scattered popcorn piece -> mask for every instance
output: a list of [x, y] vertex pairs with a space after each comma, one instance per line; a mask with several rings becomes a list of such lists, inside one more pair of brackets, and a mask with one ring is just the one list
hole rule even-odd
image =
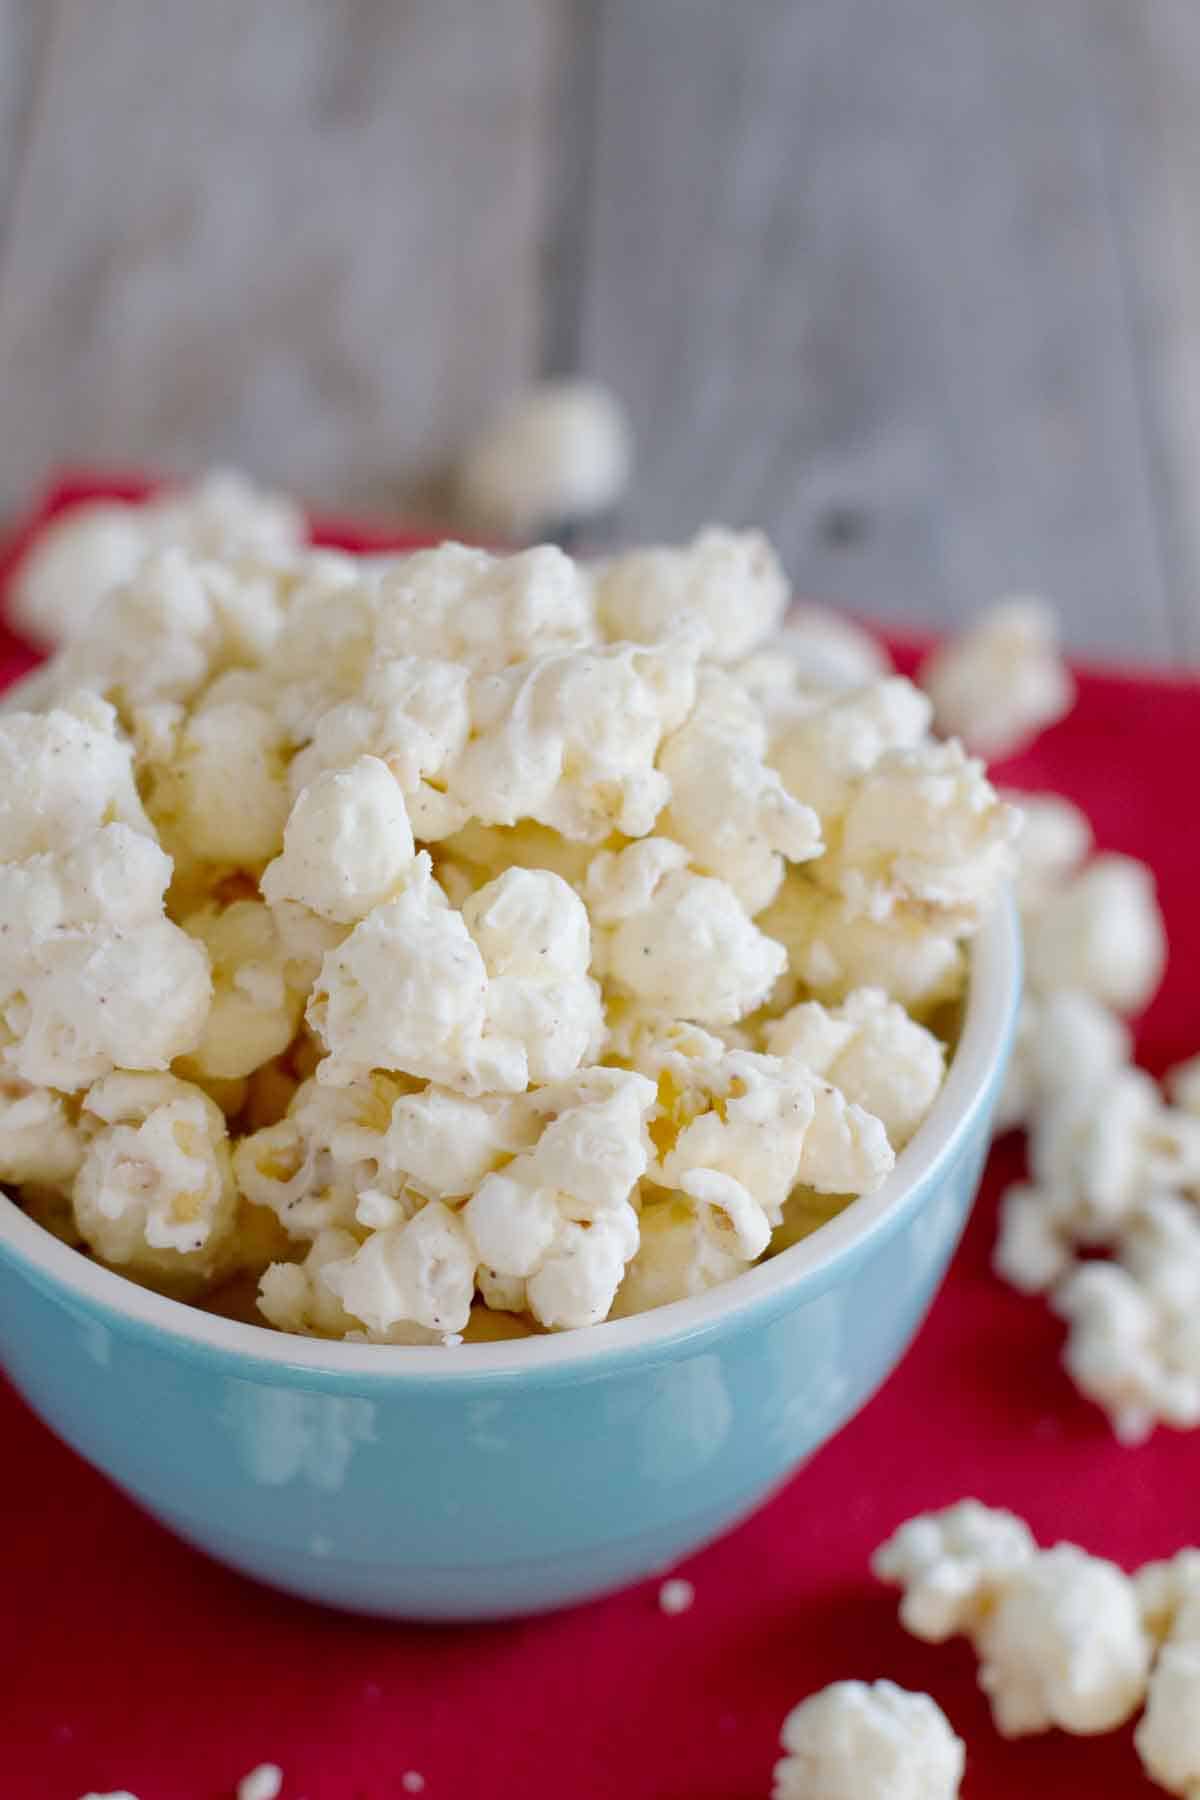
[[934, 704], [937, 727], [943, 734], [962, 738], [972, 750], [991, 759], [1013, 754], [1044, 729], [1064, 717], [1074, 703], [1074, 682], [1058, 651], [1055, 613], [1035, 599], [1013, 599], [991, 608], [967, 632], [936, 649], [923, 664], [918, 678]]
[[1151, 1675], [1145, 1710], [1134, 1734], [1134, 1742], [1149, 1777], [1171, 1792], [1192, 1800], [1200, 1793], [1200, 1552], [1185, 1549], [1168, 1562], [1148, 1564], [1134, 1577], [1144, 1620], [1160, 1646]]
[[1116, 1437], [1126, 1444], [1144, 1441], [1158, 1421], [1186, 1431], [1200, 1426], [1200, 1214], [1193, 1205], [1170, 1193], [1145, 1198], [1122, 1237], [1116, 1261], [1088, 1261], [1076, 1269], [1055, 1291], [1051, 1305], [1071, 1325], [1063, 1360], [1078, 1388], [1107, 1411]]
[[1123, 1021], [1086, 991], [1063, 987], [1038, 996], [1028, 992], [1023, 997], [1012, 1055], [994, 1125], [997, 1133], [1018, 1124], [1030, 1124], [1039, 1110], [1052, 1107], [1069, 1096], [1097, 1092], [1128, 1063], [1132, 1054], [1132, 1036]]
[[519, 539], [542, 527], [586, 519], [606, 510], [618, 500], [628, 483], [632, 460], [631, 432], [625, 413], [613, 395], [597, 383], [577, 379], [540, 382], [518, 395], [465, 452], [455, 472], [456, 499], [466, 518], [481, 531]]
[[1094, 857], [1076, 876], [1062, 884], [1026, 922], [1025, 940], [1027, 976], [1036, 992], [1068, 987], [1084, 990], [1119, 1013], [1134, 1014], [1147, 1004], [1160, 981], [1166, 956], [1165, 933], [1150, 869], [1131, 858], [1110, 853]]
[[619, 852], [601, 852], [589, 867], [585, 892], [595, 931], [594, 968], [643, 1009], [712, 1026], [733, 1023], [762, 1004], [786, 966], [786, 950], [756, 927], [727, 883], [692, 872], [687, 850], [667, 838], [647, 838]]
[[875, 1553], [871, 1567], [879, 1577], [904, 1587], [900, 1619], [913, 1634], [937, 1642], [963, 1631], [972, 1640], [980, 1660], [979, 1685], [988, 1695], [997, 1729], [1005, 1736], [1021, 1736], [1056, 1726], [1084, 1736], [1117, 1728], [1137, 1710], [1145, 1695], [1151, 1651], [1133, 1583], [1117, 1566], [1066, 1543], [1040, 1552], [1021, 1520], [968, 1500], [943, 1512], [912, 1519]]
[[594, 566], [595, 609], [603, 634], [611, 640], [655, 641], [685, 612], [699, 616], [711, 630], [714, 660], [730, 663], [748, 655], [780, 626], [789, 599], [787, 580], [768, 541], [759, 532], [736, 532], [710, 526], [684, 547], [651, 547], [634, 550]]
[[256, 1767], [239, 1781], [237, 1791], [237, 1800], [276, 1800], [282, 1791], [283, 1775], [281, 1768], [274, 1763], [264, 1763]]
[[1019, 809], [1022, 817], [1016, 878], [1016, 895], [1024, 913], [1034, 911], [1079, 869], [1093, 847], [1092, 827], [1083, 812], [1065, 797], [1051, 793], [1029, 793], [1001, 789], [1001, 797]]
[[904, 1589], [900, 1607], [900, 1622], [914, 1635], [928, 1642], [941, 1642], [959, 1633], [973, 1634], [994, 1601], [997, 1590], [1011, 1572], [1034, 1557], [1038, 1547], [1026, 1524], [1012, 1513], [967, 1499], [938, 1513], [920, 1515], [906, 1522], [875, 1552], [870, 1565], [877, 1578]]
[[856, 1681], [840, 1681], [807, 1698], [786, 1716], [780, 1739], [786, 1754], [775, 1766], [773, 1800], [957, 1800], [965, 1764], [965, 1748], [936, 1703], [927, 1695], [908, 1692], [883, 1679], [870, 1685]]
[[772, 1055], [795, 1058], [836, 1086], [852, 1102], [881, 1120], [894, 1151], [906, 1145], [928, 1112], [942, 1084], [945, 1071], [945, 1046], [880, 989], [864, 988], [853, 991], [839, 1007], [829, 1010], [817, 1002], [802, 1003], [765, 1026], [764, 1045]]
[[229, 1252], [237, 1205], [224, 1118], [219, 1108], [198, 1088], [169, 1075], [116, 1072], [93, 1086], [86, 1096], [83, 1119], [91, 1134], [73, 1189], [74, 1211], [80, 1232], [100, 1258], [115, 1265], [164, 1273], [211, 1273]]
[[672, 1578], [663, 1582], [658, 1591], [658, 1601], [659, 1609], [668, 1616], [676, 1616], [690, 1610], [695, 1600], [695, 1589], [690, 1581], [680, 1578]]
[[664, 742], [657, 764], [672, 786], [669, 807], [661, 822], [664, 832], [689, 850], [697, 870], [727, 882], [752, 917], [772, 901], [785, 875], [784, 859], [797, 864], [818, 856], [824, 847], [817, 813], [788, 794], [777, 772], [766, 765], [767, 733], [763, 722], [732, 679], [715, 669], [702, 674], [693, 711], [683, 725]]

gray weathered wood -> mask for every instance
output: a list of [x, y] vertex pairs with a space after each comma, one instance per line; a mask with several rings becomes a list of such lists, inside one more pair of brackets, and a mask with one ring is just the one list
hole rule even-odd
[[4, 370], [4, 431], [0, 443], [0, 505], [19, 501], [48, 466], [63, 458], [187, 468], [225, 457], [335, 503], [385, 504], [407, 478], [423, 474], [505, 392], [527, 377], [538, 357], [542, 155], [554, 39], [550, 0], [405, 0], [103, 0], [36, 0], [52, 16], [51, 50], [19, 167], [0, 284], [0, 365]]
[[774, 535], [800, 587], [885, 617], [948, 623], [1010, 588], [1039, 587], [1061, 604], [1071, 640], [1095, 650], [1167, 654], [1171, 639], [1142, 414], [1088, 41], [1087, 0], [831, 0], [827, 3], [607, 0], [599, 46], [596, 150], [580, 344], [586, 368], [624, 393], [638, 425], [642, 478], [618, 524], [624, 535], [681, 535], [709, 516], [763, 523]]
[[48, 42], [52, 21], [50, 8], [39, 9], [33, 0], [0, 0], [0, 282], [3, 278], [4, 228], [19, 178], [35, 101], [47, 60]]
[[1109, 178], [1128, 283], [1130, 327], [1142, 384], [1156, 508], [1177, 640], [1187, 661], [1200, 662], [1200, 9], [1193, 0], [1145, 0], [1133, 7], [1120, 0], [1093, 0], [1095, 79], [1112, 147]]

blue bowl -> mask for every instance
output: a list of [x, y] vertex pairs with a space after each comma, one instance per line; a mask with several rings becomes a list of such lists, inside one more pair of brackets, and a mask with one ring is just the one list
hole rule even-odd
[[0, 1195], [0, 1360], [15, 1385], [52, 1430], [162, 1523], [221, 1561], [287, 1591], [355, 1611], [409, 1619], [478, 1619], [543, 1611], [597, 1595], [668, 1567], [751, 1512], [868, 1400], [914, 1337], [959, 1238], [977, 1187], [1020, 989], [1015, 921], [1007, 910], [991, 920], [975, 944], [964, 1029], [942, 1094], [884, 1187], [781, 1255], [706, 1295], [580, 1332], [452, 1350], [316, 1342], [214, 1317], [142, 1289], [64, 1246]]

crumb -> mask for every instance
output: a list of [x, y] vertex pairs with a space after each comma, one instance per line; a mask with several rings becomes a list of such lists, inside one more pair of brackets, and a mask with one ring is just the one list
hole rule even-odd
[[424, 1777], [417, 1771], [410, 1770], [404, 1773], [401, 1780], [401, 1785], [405, 1793], [418, 1794], [423, 1792], [426, 1785]]
[[695, 1592], [693, 1584], [685, 1579], [673, 1578], [663, 1582], [659, 1588], [658, 1597], [659, 1608], [665, 1615], [674, 1616], [689, 1610], [694, 1602]]
[[276, 1800], [282, 1789], [283, 1775], [279, 1766], [271, 1763], [264, 1763], [256, 1767], [241, 1779], [237, 1788], [237, 1800]]

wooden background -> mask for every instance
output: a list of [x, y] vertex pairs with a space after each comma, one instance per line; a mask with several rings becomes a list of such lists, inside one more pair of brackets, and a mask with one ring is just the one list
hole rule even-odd
[[1108, 655], [1200, 661], [1200, 3], [1196, 0], [368, 0], [0, 0], [0, 511], [11, 512], [62, 459], [189, 470], [223, 458], [317, 498], [391, 514], [427, 504], [429, 474], [503, 396], [536, 371], [582, 370], [613, 385], [633, 413], [640, 479], [608, 535], [681, 536], [709, 517], [767, 526], [801, 589], [880, 616], [945, 624], [1014, 586], [1053, 596], [1075, 645]]

